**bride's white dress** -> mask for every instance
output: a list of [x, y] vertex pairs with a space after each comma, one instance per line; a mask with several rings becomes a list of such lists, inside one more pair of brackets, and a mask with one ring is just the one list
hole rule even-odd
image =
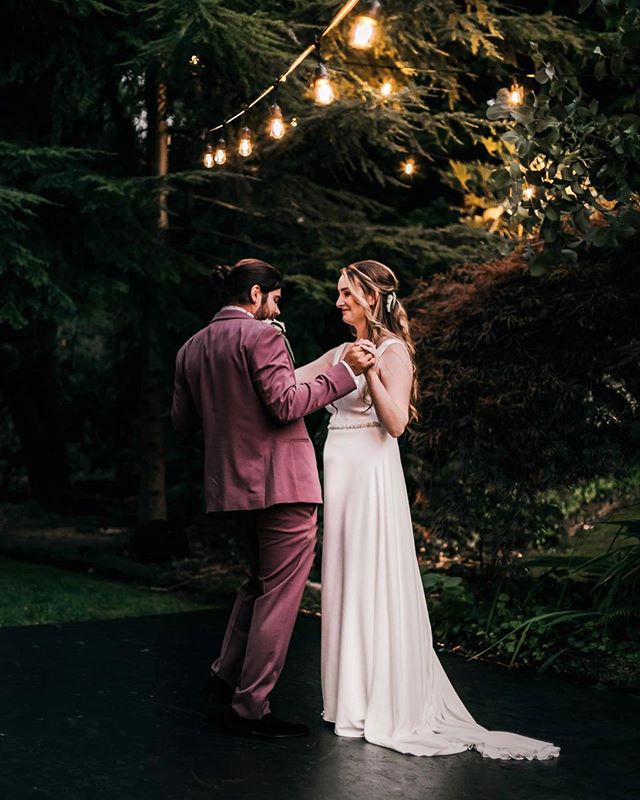
[[[335, 722], [335, 733], [348, 737], [364, 737], [367, 741], [405, 753], [424, 756], [443, 755], [476, 748], [484, 757], [503, 759], [548, 759], [559, 755], [559, 747], [514, 733], [487, 730], [474, 721], [448, 679], [433, 648], [431, 628], [415, 551], [409, 504], [397, 441], [379, 425], [374, 408], [362, 397], [366, 380], [360, 375], [356, 390], [329, 406], [331, 416], [324, 454], [325, 507], [322, 572], [322, 684], [325, 721]], [[405, 347], [399, 340], [388, 339], [377, 348], [379, 357], [391, 345]], [[345, 345], [336, 352], [335, 363], [341, 356]]]

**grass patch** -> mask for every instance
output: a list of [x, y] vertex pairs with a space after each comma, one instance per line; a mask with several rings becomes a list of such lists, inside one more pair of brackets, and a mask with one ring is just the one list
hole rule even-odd
[[[595, 523], [591, 529], [578, 532], [573, 538], [569, 551], [579, 556], [594, 557], [606, 552], [611, 544], [620, 526], [626, 522], [636, 521], [640, 519], [640, 504], [614, 511], [606, 520]], [[618, 546], [624, 542], [624, 535], [617, 540]]]
[[211, 602], [193, 600], [179, 596], [160, 593], [151, 590], [76, 572], [24, 562], [2, 557], [0, 561], [0, 627], [35, 625], [78, 621], [110, 619], [191, 611], [214, 607]]

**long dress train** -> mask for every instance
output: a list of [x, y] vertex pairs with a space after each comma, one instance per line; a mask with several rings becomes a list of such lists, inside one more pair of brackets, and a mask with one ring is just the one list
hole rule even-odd
[[[335, 733], [345, 737], [364, 737], [367, 741], [405, 753], [426, 756], [450, 754], [474, 748], [485, 757], [501, 759], [549, 759], [559, 755], [559, 748], [550, 743], [503, 731], [489, 731], [474, 721], [448, 679], [433, 648], [431, 628], [414, 545], [408, 497], [397, 442], [380, 426], [374, 408], [362, 397], [366, 379], [360, 375], [355, 391], [330, 405], [331, 418], [324, 452], [325, 508], [322, 571], [322, 683], [325, 720], [335, 723]], [[377, 348], [379, 357], [390, 345], [405, 346], [397, 339], [388, 339]], [[335, 361], [340, 360], [345, 345], [336, 352]]]

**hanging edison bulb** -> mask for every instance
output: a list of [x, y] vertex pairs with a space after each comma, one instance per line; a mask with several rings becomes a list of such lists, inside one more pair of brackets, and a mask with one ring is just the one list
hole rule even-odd
[[320, 105], [330, 105], [335, 99], [335, 92], [331, 82], [327, 68], [323, 63], [319, 63], [316, 68], [313, 87], [315, 102]]
[[217, 143], [214, 154], [214, 161], [216, 165], [222, 165], [226, 163], [227, 158], [226, 147], [226, 143], [224, 138], [220, 137]]
[[409, 177], [414, 176], [416, 169], [416, 164], [414, 158], [410, 157], [402, 164], [402, 170], [404, 174]]
[[374, 0], [368, 4], [368, 10], [363, 14], [358, 16], [355, 21], [351, 31], [350, 44], [354, 49], [369, 49], [372, 45], [377, 31], [378, 23], [377, 19], [381, 6], [379, 0]]
[[394, 89], [393, 84], [391, 80], [387, 79], [383, 83], [380, 88], [380, 93], [382, 97], [387, 98], [392, 94]]
[[253, 146], [251, 132], [249, 128], [246, 125], [242, 130], [238, 146], [238, 153], [245, 158], [252, 154]]
[[514, 82], [509, 90], [509, 101], [510, 105], [514, 106], [518, 106], [522, 104], [524, 100], [524, 91], [523, 87]]
[[286, 129], [285, 123], [283, 119], [282, 112], [279, 106], [275, 102], [271, 107], [271, 116], [269, 122], [269, 135], [275, 139], [280, 139], [285, 135]]
[[214, 164], [214, 152], [211, 144], [208, 144], [205, 149], [203, 156], [203, 166], [208, 169], [213, 168]]

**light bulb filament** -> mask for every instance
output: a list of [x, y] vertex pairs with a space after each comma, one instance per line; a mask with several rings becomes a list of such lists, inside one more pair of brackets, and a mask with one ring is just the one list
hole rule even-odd
[[272, 138], [277, 139], [281, 139], [285, 134], [286, 128], [280, 107], [275, 103], [271, 108], [271, 116], [269, 126], [269, 133]]
[[276, 118], [272, 120], [271, 127], [271, 136], [276, 139], [279, 139], [283, 137], [285, 132], [285, 127], [282, 119]]
[[213, 158], [215, 164], [220, 166], [226, 163], [227, 158], [226, 149], [226, 143], [223, 137], [218, 140]]
[[513, 83], [509, 90], [509, 101], [510, 105], [514, 106], [518, 106], [522, 104], [524, 100], [524, 88], [516, 83]]
[[244, 127], [241, 134], [238, 147], [238, 151], [241, 156], [246, 158], [252, 153], [253, 147], [250, 128]]
[[375, 20], [368, 16], [360, 16], [356, 22], [353, 28], [351, 39], [351, 46], [357, 49], [367, 49], [371, 47], [377, 24]]
[[351, 31], [350, 44], [354, 49], [370, 49], [375, 38], [378, 25], [377, 17], [380, 11], [381, 5], [379, 0], [372, 0], [367, 11], [357, 17]]
[[315, 78], [313, 87], [315, 102], [320, 105], [330, 105], [335, 99], [335, 92], [332, 85], [327, 68], [323, 63], [318, 63], [315, 72]]
[[380, 89], [380, 94], [384, 97], [388, 97], [392, 94], [393, 90], [393, 85], [391, 81], [387, 79], [382, 85]]
[[332, 103], [334, 99], [334, 92], [330, 80], [327, 78], [320, 78], [316, 81], [315, 88], [315, 92], [316, 102], [321, 105], [328, 105]]
[[415, 160], [412, 158], [408, 158], [403, 164], [402, 166], [404, 174], [408, 176], [412, 176], [415, 172], [416, 168]]

